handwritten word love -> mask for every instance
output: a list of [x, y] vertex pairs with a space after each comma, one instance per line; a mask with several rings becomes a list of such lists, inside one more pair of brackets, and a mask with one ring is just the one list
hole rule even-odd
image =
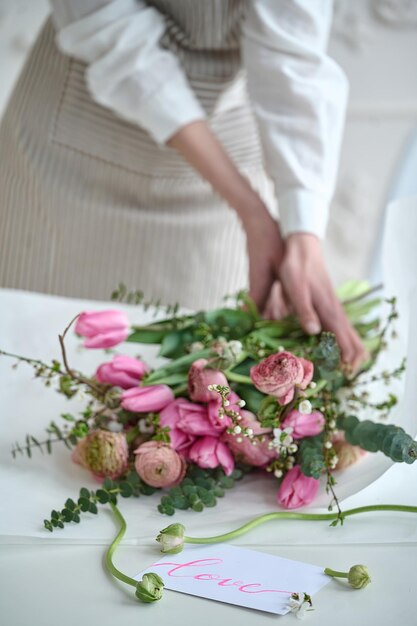
[[[207, 559], [201, 559], [190, 561], [186, 563], [162, 562], [153, 564], [152, 567], [171, 566], [171, 569], [167, 572], [168, 576], [175, 578], [192, 578], [193, 580], [215, 582], [220, 587], [236, 587], [239, 592], [250, 594], [269, 593], [275, 593], [292, 594], [293, 591], [273, 589], [260, 589], [263, 583], [255, 582], [247, 583], [241, 580], [234, 580], [218, 574], [207, 572], [202, 572], [201, 569], [223, 564], [223, 559], [217, 558], [209, 558]], [[199, 568], [199, 572], [195, 574], [190, 568]]]

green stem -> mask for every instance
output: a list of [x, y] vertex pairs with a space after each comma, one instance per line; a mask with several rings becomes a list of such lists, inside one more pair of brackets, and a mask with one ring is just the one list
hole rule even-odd
[[[278, 519], [291, 519], [296, 520], [319, 521], [334, 520], [340, 517], [340, 513], [325, 513], [321, 514], [307, 513], [279, 512], [273, 512], [255, 518], [249, 522], [233, 531], [223, 534], [211, 537], [201, 538], [184, 537], [184, 543], [205, 544], [215, 543], [229, 540], [239, 536], [266, 522]], [[375, 511], [396, 511], [412, 513], [417, 513], [417, 507], [402, 505], [380, 504], [382, 505], [370, 505], [347, 510], [342, 513], [343, 518], [357, 514]]]
[[225, 370], [224, 373], [226, 377], [229, 381], [232, 381], [240, 383], [253, 385], [252, 381], [251, 381], [250, 377], [236, 373], [230, 370]]
[[108, 571], [116, 578], [123, 582], [136, 588], [137, 584], [137, 581], [118, 570], [113, 563], [112, 558], [114, 553], [125, 534], [127, 525], [125, 520], [117, 506], [110, 501], [110, 506], [113, 512], [120, 523], [120, 530], [111, 544], [106, 554], [105, 561]]
[[196, 352], [188, 354], [171, 361], [166, 365], [151, 372], [146, 378], [146, 382], [145, 384], [153, 382], [164, 376], [166, 376], [173, 371], [176, 372], [179, 368], [183, 368], [187, 369], [194, 361], [200, 358], [206, 358], [211, 354], [211, 350], [207, 348]]
[[320, 391], [326, 387], [327, 383], [327, 381], [322, 379], [323, 380], [318, 381], [315, 388], [311, 388], [304, 391], [304, 393], [305, 397], [309, 398], [309, 397], [317, 395]]
[[341, 572], [334, 570], [333, 570], [330, 568], [325, 568], [324, 573], [329, 576], [334, 577], [344, 578], [348, 578], [349, 574], [348, 572]]
[[174, 396], [177, 397], [179, 396], [186, 391], [187, 391], [188, 387], [188, 384], [186, 383], [173, 388], [173, 390]]

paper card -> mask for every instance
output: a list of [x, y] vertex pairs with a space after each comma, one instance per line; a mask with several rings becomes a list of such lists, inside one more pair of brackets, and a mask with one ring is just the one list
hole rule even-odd
[[145, 573], [154, 572], [162, 578], [167, 589], [223, 602], [283, 615], [289, 612], [288, 605], [291, 594], [295, 592], [305, 592], [312, 596], [330, 581], [323, 572], [324, 568], [226, 544], [217, 544], [208, 546], [186, 546], [181, 553], [174, 555], [166, 555], [136, 576], [135, 580], [140, 580]]

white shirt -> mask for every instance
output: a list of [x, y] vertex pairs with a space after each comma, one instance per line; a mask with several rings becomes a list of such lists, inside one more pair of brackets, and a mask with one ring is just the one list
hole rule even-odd
[[[342, 70], [326, 53], [332, 10], [332, 0], [249, 0], [247, 14], [243, 24], [241, 44], [250, 100], [258, 123], [266, 170], [274, 182], [279, 208], [281, 229], [284, 236], [294, 232], [310, 232], [322, 238], [325, 234], [329, 205], [335, 186], [348, 92], [348, 83]], [[179, 61], [174, 54], [160, 46], [159, 41], [165, 29], [163, 16], [155, 9], [138, 0], [51, 0], [57, 30], [57, 44], [61, 51], [86, 63], [86, 83], [93, 99], [119, 116], [146, 129], [158, 143], [163, 144], [183, 126], [195, 120], [205, 119], [205, 113], [189, 84]]]

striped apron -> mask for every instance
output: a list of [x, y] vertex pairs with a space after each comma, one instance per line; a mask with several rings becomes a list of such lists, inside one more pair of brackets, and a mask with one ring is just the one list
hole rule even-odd
[[[159, 145], [140, 127], [124, 121], [92, 100], [86, 89], [83, 64], [60, 53], [55, 45], [53, 24], [49, 18], [40, 34], [11, 97], [0, 130], [0, 286], [84, 298], [106, 300], [121, 281], [130, 289], [143, 291], [147, 300], [157, 299], [166, 304], [175, 303], [195, 309], [217, 306], [225, 296], [247, 286], [248, 268], [244, 234], [236, 214], [184, 160], [174, 149]], [[148, 2], [164, 15], [167, 29], [160, 43], [179, 57], [191, 85], [207, 114], [208, 123], [242, 173], [247, 176], [273, 213], [275, 205], [271, 182], [265, 174], [257, 131], [246, 90], [245, 74], [240, 62], [239, 41], [246, 0], [153, 0]]]

